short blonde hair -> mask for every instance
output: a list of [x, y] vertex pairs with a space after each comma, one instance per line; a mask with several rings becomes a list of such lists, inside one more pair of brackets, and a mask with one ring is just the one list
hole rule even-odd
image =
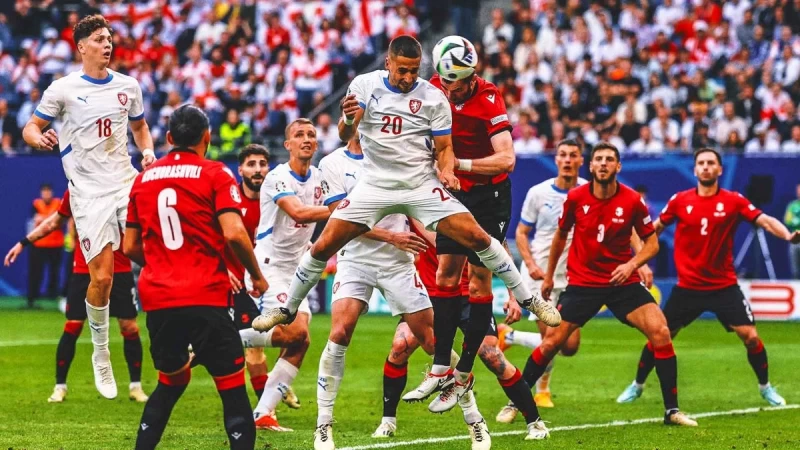
[[285, 139], [288, 140], [289, 138], [291, 129], [296, 125], [309, 125], [314, 126], [313, 122], [307, 118], [298, 118], [288, 124], [285, 129]]

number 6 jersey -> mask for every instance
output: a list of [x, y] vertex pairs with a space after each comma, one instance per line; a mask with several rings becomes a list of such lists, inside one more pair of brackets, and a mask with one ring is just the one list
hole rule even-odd
[[428, 179], [437, 177], [433, 166], [433, 136], [451, 135], [452, 117], [449, 102], [441, 91], [426, 80], [418, 79], [409, 93], [403, 93], [389, 84], [388, 71], [380, 70], [357, 76], [349, 86], [348, 95], [354, 95], [364, 112], [358, 128], [361, 138], [361, 144], [364, 155], [362, 181], [383, 188], [414, 189]]
[[241, 215], [241, 197], [233, 174], [222, 163], [206, 160], [193, 152], [185, 150], [173, 150], [136, 177], [131, 189], [126, 228], [140, 228], [142, 237], [145, 262], [138, 284], [142, 306], [145, 311], [191, 306], [229, 307], [230, 286], [224, 256], [226, 244], [218, 221], [219, 214], [232, 212]]

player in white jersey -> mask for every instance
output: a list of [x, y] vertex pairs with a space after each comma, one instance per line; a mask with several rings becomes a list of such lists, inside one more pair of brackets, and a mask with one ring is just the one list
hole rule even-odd
[[[138, 83], [135, 79], [108, 69], [112, 50], [112, 39], [108, 22], [100, 14], [84, 18], [74, 26], [74, 40], [83, 62], [82, 71], [71, 73], [53, 82], [45, 91], [41, 101], [23, 130], [23, 137], [26, 143], [39, 150], [51, 150], [58, 144], [71, 195], [71, 206], [78, 235], [82, 238], [79, 246], [88, 264], [91, 278], [86, 297], [86, 308], [94, 349], [92, 359], [96, 388], [105, 398], [114, 399], [117, 393], [108, 347], [109, 300], [113, 276], [113, 251], [119, 249], [127, 215], [128, 193], [137, 173], [128, 154], [128, 127], [129, 123], [137, 146], [144, 156], [142, 164], [145, 168], [155, 161], [152, 138], [144, 117], [142, 93]], [[64, 121], [59, 135], [51, 128], [43, 132], [56, 118]]]
[[[575, 140], [569, 139], [558, 143], [555, 156], [555, 164], [557, 168], [557, 177], [546, 180], [530, 188], [523, 203], [520, 220], [516, 230], [516, 242], [522, 261], [520, 271], [524, 280], [531, 290], [539, 291], [546, 270], [553, 235], [556, 231], [563, 204], [569, 190], [573, 187], [587, 183], [585, 179], [578, 177], [578, 172], [583, 163], [580, 145]], [[504, 324], [498, 325], [498, 332], [503, 350], [512, 344], [536, 348], [548, 331], [548, 327], [538, 321], [540, 333], [517, 331]], [[545, 373], [539, 380], [526, 380], [531, 387], [536, 381], [536, 404], [540, 407], [553, 407], [549, 387], [549, 379], [552, 368], [552, 361]], [[560, 294], [567, 285], [566, 272], [566, 251], [559, 260], [554, 279], [556, 284], [550, 299], [557, 305]], [[580, 338], [579, 331], [576, 331], [562, 348], [562, 355], [571, 356], [577, 352]], [[513, 421], [519, 410], [510, 403], [499, 412], [497, 422], [509, 423]], [[529, 235], [535, 226], [535, 236], [529, 242]], [[572, 235], [571, 231], [567, 239], [567, 249], [571, 243]], [[536, 316], [530, 315], [530, 320], [537, 320]]]
[[[267, 290], [260, 298], [254, 299], [261, 312], [285, 305], [287, 301], [287, 291], [296, 266], [308, 246], [314, 230], [315, 222], [327, 219], [330, 214], [328, 208], [322, 205], [322, 175], [318, 168], [311, 166], [311, 161], [318, 147], [316, 130], [310, 120], [300, 118], [287, 125], [284, 146], [290, 154], [289, 162], [277, 166], [269, 172], [262, 184], [260, 193], [261, 213], [256, 235], [255, 254], [269, 285]], [[277, 405], [295, 378], [310, 344], [308, 327], [312, 312], [305, 298], [299, 306], [299, 318], [292, 323], [261, 334], [251, 329], [240, 331], [245, 347], [277, 347], [285, 349], [271, 371], [262, 395], [254, 412], [256, 427], [276, 431], [287, 431], [278, 424], [274, 413]], [[248, 275], [245, 279], [247, 290], [251, 289], [251, 280]]]
[[[344, 117], [339, 122], [340, 139], [348, 142], [358, 130], [365, 158], [361, 180], [336, 209], [321, 236], [301, 260], [289, 289], [289, 301], [285, 308], [272, 309], [253, 321], [255, 329], [268, 330], [278, 324], [291, 322], [302, 300], [319, 279], [328, 259], [354, 238], [364, 234], [386, 215], [398, 213], [416, 218], [426, 227], [448, 236], [476, 253], [485, 265], [503, 280], [523, 306], [554, 326], [560, 323], [560, 314], [551, 304], [532, 294], [522, 282], [519, 272], [500, 242], [492, 238], [482, 229], [464, 206], [450, 195], [447, 189], [459, 189], [459, 183], [454, 174], [454, 161], [451, 132], [452, 117], [449, 102], [440, 90], [424, 80], [418, 80], [422, 51], [420, 44], [412, 37], [403, 35], [391, 41], [386, 62], [387, 71], [377, 71], [357, 76], [351, 83], [343, 104]], [[467, 388], [452, 395], [454, 402], [466, 393]]]
[[[402, 315], [411, 331], [428, 353], [432, 353], [434, 344], [432, 305], [427, 292], [417, 276], [413, 255], [425, 250], [426, 244], [424, 240], [410, 231], [409, 219], [403, 214], [390, 214], [379, 221], [372, 230], [352, 240], [338, 253], [336, 274], [333, 286], [331, 325], [328, 342], [320, 358], [317, 388], [318, 415], [315, 433], [315, 450], [331, 450], [335, 448], [332, 433], [333, 407], [344, 372], [345, 355], [360, 315], [367, 312], [374, 289], [381, 291], [388, 303], [393, 315]], [[362, 175], [364, 158], [357, 132], [345, 147], [339, 148], [321, 160], [320, 166], [323, 176], [324, 204], [333, 211], [355, 187]]]

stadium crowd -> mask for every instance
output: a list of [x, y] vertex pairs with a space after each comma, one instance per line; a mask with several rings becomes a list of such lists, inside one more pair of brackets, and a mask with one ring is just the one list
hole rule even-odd
[[[688, 152], [705, 145], [731, 152], [800, 152], [800, 15], [800, 1], [786, 0], [713, 0], [595, 1], [513, 0], [511, 11], [493, 10], [490, 23], [481, 31], [475, 25], [480, 1], [452, 0], [456, 33], [474, 40], [480, 55], [479, 74], [500, 86], [513, 123], [516, 153], [529, 155], [553, 150], [555, 142], [573, 136], [589, 144], [605, 139], [632, 153]], [[391, 37], [421, 32], [415, 10], [430, 3], [408, 0], [255, 1], [97, 0], [61, 0], [15, 0], [0, 17], [0, 115], [3, 155], [26, 151], [19, 132], [51, 80], [81, 67], [71, 38], [72, 26], [83, 15], [99, 11], [110, 20], [115, 30], [112, 68], [138, 78], [145, 96], [146, 114], [159, 150], [166, 150], [165, 120], [176, 106], [191, 100], [209, 113], [215, 137], [212, 158], [232, 157], [243, 144], [281, 134], [286, 123], [307, 113], [376, 59]], [[340, 145], [330, 110], [315, 117], [324, 154]]]

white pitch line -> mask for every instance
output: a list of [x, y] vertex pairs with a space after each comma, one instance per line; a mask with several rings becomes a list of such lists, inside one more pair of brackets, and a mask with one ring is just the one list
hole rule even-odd
[[[429, 438], [407, 441], [389, 442], [357, 446], [340, 448], [339, 450], [364, 450], [394, 448], [421, 444], [436, 443], [470, 439], [469, 435], [459, 435], [437, 438]], [[616, 427], [649, 423], [655, 423], [663, 421], [663, 417], [656, 418], [647, 418], [625, 421], [614, 421], [605, 423], [589, 424], [555, 427], [550, 429], [551, 432], [580, 430], [587, 429]], [[760, 412], [779, 411], [800, 408], [799, 404], [791, 404], [791, 405], [771, 407], [738, 409], [726, 411], [716, 411], [693, 414], [689, 414], [690, 417], [699, 418], [745, 414], [750, 414]], [[526, 434], [528, 430], [515, 430], [495, 433], [490, 433], [493, 437], [498, 436], [521, 435]]]

